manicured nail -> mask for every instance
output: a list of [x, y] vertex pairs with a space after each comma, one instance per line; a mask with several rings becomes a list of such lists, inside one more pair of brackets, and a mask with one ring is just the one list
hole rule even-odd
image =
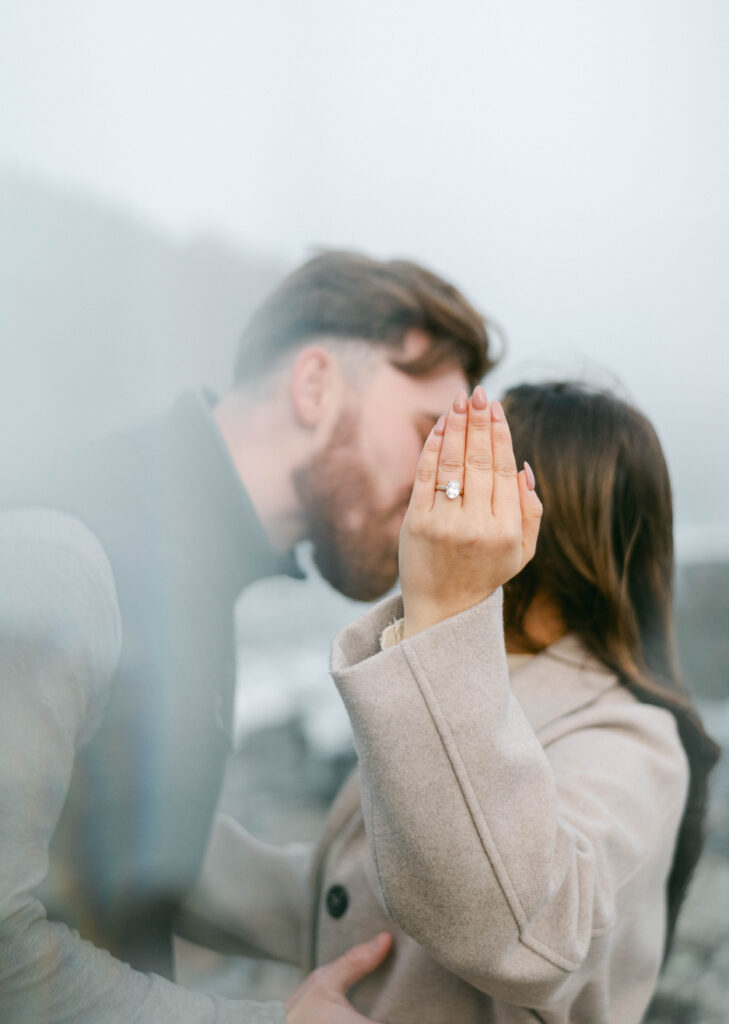
[[526, 477], [527, 486], [529, 490], [535, 490], [536, 484], [534, 474], [532, 469], [528, 462], [525, 460], [523, 464]]
[[502, 405], [497, 399], [491, 402], [491, 416], [493, 421], [505, 421], [505, 416]]
[[472, 397], [472, 404], [475, 409], [483, 410], [487, 407], [488, 403], [486, 394], [482, 386], [478, 385], [474, 390]]
[[468, 405], [468, 398], [466, 392], [462, 389], [456, 396], [453, 403], [453, 408], [456, 412], [463, 413], [467, 411]]
[[440, 435], [444, 434], [446, 422], [447, 418], [446, 415], [441, 415], [435, 424], [433, 428], [433, 432]]

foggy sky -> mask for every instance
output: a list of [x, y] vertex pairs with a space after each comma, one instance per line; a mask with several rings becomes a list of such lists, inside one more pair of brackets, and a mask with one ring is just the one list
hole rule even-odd
[[726, 342], [729, 319], [729, 138], [729, 6], [721, 0], [621, 0], [610, 5], [580, 2], [429, 2], [298, 0], [164, 0], [0, 2], [0, 164], [72, 186], [130, 211], [178, 239], [213, 233], [290, 266], [318, 245], [356, 246], [378, 256], [409, 255], [452, 278], [508, 331], [509, 356], [490, 389], [547, 365], [552, 374], [583, 373], [621, 380], [628, 395], [654, 418], [673, 472], [681, 544], [729, 547], [729, 500]]

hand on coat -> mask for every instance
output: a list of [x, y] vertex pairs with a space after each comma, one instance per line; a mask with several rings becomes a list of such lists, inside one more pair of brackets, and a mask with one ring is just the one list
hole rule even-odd
[[[499, 402], [489, 403], [480, 385], [469, 402], [465, 392], [458, 393], [446, 417], [441, 417], [429, 435], [420, 458], [413, 492], [400, 537], [400, 574], [404, 607], [404, 635], [408, 637], [481, 601], [523, 568], [535, 552], [542, 507], [534, 489], [534, 479], [530, 468], [517, 472], [510, 432]], [[451, 499], [435, 487], [456, 480], [464, 490], [462, 496]]]
[[356, 946], [334, 961], [313, 971], [302, 983], [286, 1003], [287, 1024], [373, 1024], [369, 1020], [356, 1012], [346, 998], [346, 993], [349, 988], [380, 965], [390, 950], [392, 939], [387, 933], [380, 933], [374, 940]]

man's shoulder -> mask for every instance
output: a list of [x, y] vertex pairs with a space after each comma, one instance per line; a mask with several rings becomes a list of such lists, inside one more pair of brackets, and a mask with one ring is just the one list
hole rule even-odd
[[14, 554], [24, 560], [28, 569], [28, 562], [37, 562], [37, 567], [48, 571], [75, 572], [96, 577], [100, 584], [113, 587], [113, 577], [106, 553], [96, 536], [79, 518], [55, 507], [38, 505], [6, 508], [0, 510], [0, 549], [6, 559]]
[[0, 513], [0, 577], [3, 581], [0, 596], [0, 618], [4, 637], [41, 638], [48, 644], [75, 645], [82, 641], [92, 659], [106, 666], [118, 658], [121, 641], [121, 629], [114, 577], [108, 557], [96, 536], [79, 518], [51, 507], [33, 506], [3, 509]]

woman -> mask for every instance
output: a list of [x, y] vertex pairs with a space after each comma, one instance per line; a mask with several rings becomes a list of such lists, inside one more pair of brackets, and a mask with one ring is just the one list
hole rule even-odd
[[[571, 384], [515, 387], [505, 398], [514, 447], [502, 407], [477, 388], [469, 402], [463, 392], [426, 442], [400, 540], [402, 598], [388, 599], [341, 633], [333, 648], [333, 674], [352, 720], [360, 766], [336, 800], [317, 850], [272, 851], [222, 820], [212, 846], [201, 897], [208, 915], [263, 953], [311, 966], [328, 961], [353, 943], [385, 928], [394, 934], [394, 951], [386, 963], [350, 993], [356, 1009], [382, 1022], [548, 1022], [552, 1024], [638, 1024], [649, 1002], [701, 844], [707, 775], [718, 754], [682, 690], [674, 658], [671, 625], [672, 536], [670, 486], [660, 447], [648, 420], [616, 398]], [[535, 468], [545, 521], [536, 546], [541, 508], [530, 464]], [[518, 475], [513, 449], [528, 463]], [[295, 1024], [298, 1001], [289, 1006], [289, 1021]], [[260, 900], [259, 929], [252, 908]]]

